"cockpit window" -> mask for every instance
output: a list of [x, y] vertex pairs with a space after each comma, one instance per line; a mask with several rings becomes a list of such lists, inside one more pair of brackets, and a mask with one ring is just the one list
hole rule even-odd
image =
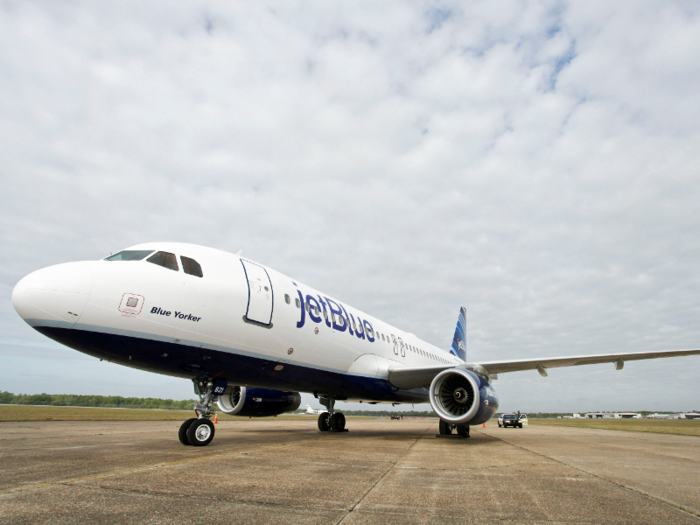
[[183, 256], [180, 257], [182, 263], [183, 271], [187, 274], [199, 277], [203, 277], [202, 269], [199, 263], [193, 259]]
[[159, 251], [152, 256], [147, 259], [148, 262], [159, 265], [166, 268], [176, 271], [178, 271], [177, 259], [175, 255], [167, 252]]
[[143, 259], [149, 254], [153, 253], [153, 250], [124, 250], [119, 252], [104, 259], [106, 261], [138, 261]]

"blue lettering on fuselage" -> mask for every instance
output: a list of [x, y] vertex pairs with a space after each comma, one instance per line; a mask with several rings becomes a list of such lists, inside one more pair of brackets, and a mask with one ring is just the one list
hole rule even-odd
[[[329, 327], [339, 332], [344, 332], [347, 330], [350, 335], [371, 342], [375, 342], [374, 330], [371, 323], [358, 317], [356, 322], [354, 314], [348, 314], [343, 304], [324, 296], [320, 296], [315, 297], [309, 294], [305, 295], [297, 288], [299, 304], [301, 312], [300, 318], [296, 323], [296, 328], [301, 328], [305, 325], [306, 319], [306, 313], [311, 321], [318, 324], [324, 322]], [[320, 314], [323, 308], [323, 319]]]
[[[355, 332], [356, 337], [357, 337], [361, 339], [365, 339], [364, 331], [362, 328], [362, 326], [360, 318], [358, 316], [358, 326], [360, 327], [356, 327]], [[355, 320], [354, 316], [350, 313], [350, 317], [352, 321], [351, 325], [355, 326]]]
[[297, 290], [297, 291], [299, 298], [301, 312], [301, 316], [300, 320], [296, 323], [297, 328], [302, 328], [305, 322], [305, 304], [303, 296], [301, 292], [302, 291]]
[[328, 313], [326, 308], [326, 304], [323, 300], [321, 296], [319, 296], [321, 295], [317, 296], [320, 303], [322, 307], [324, 312], [325, 324], [329, 327], [331, 327], [331, 322], [330, 324]]
[[374, 332], [373, 328], [370, 323], [366, 320], [363, 320], [363, 327], [364, 325], [366, 335], [369, 342], [374, 342], [375, 338], [374, 337]]
[[316, 323], [321, 323], [321, 317], [317, 314], [320, 310], [320, 306], [317, 299], [310, 295], [306, 295], [306, 301], [308, 308], [308, 314], [310, 319]]
[[347, 313], [343, 305], [341, 303], [340, 305], [344, 314], [344, 318], [346, 321], [348, 325], [348, 332], [351, 336], [352, 335], [354, 334], [352, 325], [351, 325], [349, 320], [350, 318]]
[[[332, 322], [332, 328], [337, 331], [344, 332], [348, 326], [347, 320], [346, 320], [340, 307], [336, 302], [326, 297], [325, 296], [326, 302], [331, 312]], [[338, 320], [342, 320], [342, 326], [336, 322], [336, 317]]]

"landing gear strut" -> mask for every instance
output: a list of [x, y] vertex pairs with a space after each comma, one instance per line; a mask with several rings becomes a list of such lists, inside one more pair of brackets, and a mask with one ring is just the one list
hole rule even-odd
[[445, 422], [441, 419], [439, 422], [439, 437], [452, 435], [453, 430], [457, 430], [457, 435], [461, 436], [465, 438], [470, 438], [470, 429], [469, 425], [465, 424], [453, 424]]
[[335, 412], [334, 409], [335, 399], [324, 397], [320, 397], [319, 402], [326, 407], [328, 411], [320, 414], [318, 420], [318, 427], [320, 431], [346, 432], [345, 426], [346, 420], [344, 414], [340, 412]]
[[202, 446], [208, 445], [213, 439], [215, 432], [214, 424], [209, 420], [214, 413], [211, 409], [211, 405], [214, 399], [214, 382], [209, 379], [193, 379], [195, 393], [199, 396], [199, 403], [195, 404], [194, 409], [198, 417], [186, 420], [181, 426], [178, 433], [179, 440], [183, 445]]

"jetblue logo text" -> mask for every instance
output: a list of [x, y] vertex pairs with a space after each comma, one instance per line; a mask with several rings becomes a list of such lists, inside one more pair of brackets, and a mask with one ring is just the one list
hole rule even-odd
[[375, 342], [374, 330], [370, 322], [352, 314], [347, 312], [344, 305], [326, 297], [319, 295], [315, 296], [308, 294], [304, 296], [300, 290], [297, 290], [299, 300], [301, 308], [301, 319], [296, 323], [297, 328], [303, 327], [306, 321], [307, 313], [310, 320], [317, 324], [325, 323], [327, 327], [340, 332], [348, 332], [351, 336], [355, 336], [360, 339], [365, 339], [370, 342]]

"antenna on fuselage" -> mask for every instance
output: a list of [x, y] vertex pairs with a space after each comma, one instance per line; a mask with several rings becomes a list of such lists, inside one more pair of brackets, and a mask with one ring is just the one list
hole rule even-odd
[[240, 256], [242, 252], [242, 249], [240, 250], [236, 253], [236, 256]]

